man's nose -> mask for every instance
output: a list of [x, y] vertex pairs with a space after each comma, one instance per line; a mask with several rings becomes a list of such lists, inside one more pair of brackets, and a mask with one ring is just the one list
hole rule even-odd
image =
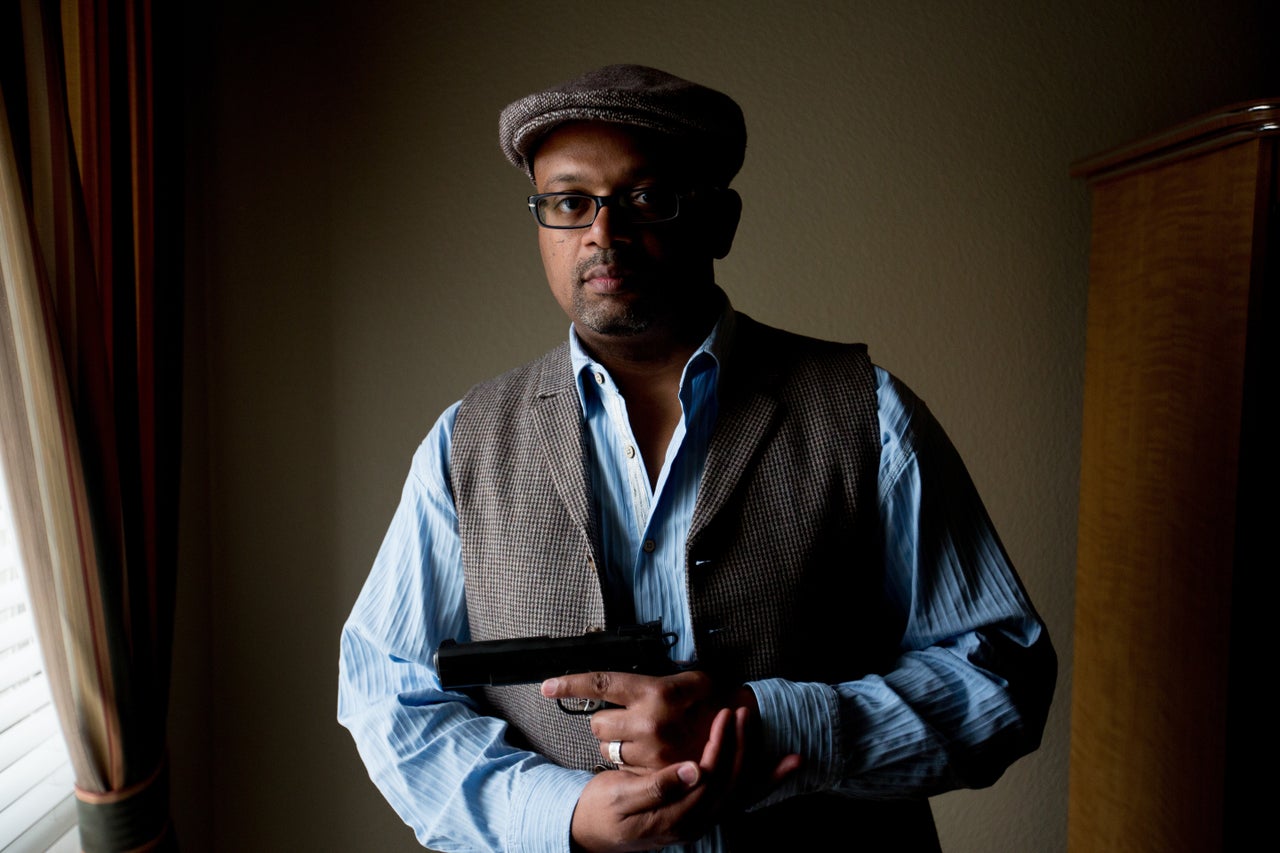
[[625, 241], [629, 239], [631, 225], [625, 213], [616, 213], [616, 202], [600, 206], [594, 221], [587, 229], [586, 238], [588, 242], [603, 248], [609, 248], [614, 242]]

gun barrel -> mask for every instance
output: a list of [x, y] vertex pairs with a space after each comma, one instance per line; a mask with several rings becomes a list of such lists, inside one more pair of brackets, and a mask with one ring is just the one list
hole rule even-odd
[[450, 690], [474, 687], [535, 683], [558, 675], [596, 671], [629, 672], [653, 675], [667, 674], [676, 670], [667, 653], [673, 636], [662, 633], [659, 625], [647, 626], [631, 626], [608, 632], [591, 632], [580, 636], [560, 638], [540, 637], [459, 643], [449, 640], [441, 644], [435, 655], [436, 668], [443, 687]]

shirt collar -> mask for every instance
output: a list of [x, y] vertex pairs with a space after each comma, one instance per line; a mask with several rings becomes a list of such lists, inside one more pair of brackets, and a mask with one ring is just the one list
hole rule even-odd
[[[695, 371], [707, 369], [712, 371], [713, 380], [718, 379], [719, 371], [724, 367], [726, 358], [731, 349], [732, 340], [737, 326], [736, 315], [726, 295], [721, 290], [722, 306], [720, 315], [707, 336], [686, 362], [681, 384], [683, 389], [686, 382]], [[587, 412], [587, 387], [595, 383], [594, 377], [597, 372], [608, 378], [608, 371], [586, 353], [571, 323], [568, 341], [572, 367], [580, 403], [585, 416]]]

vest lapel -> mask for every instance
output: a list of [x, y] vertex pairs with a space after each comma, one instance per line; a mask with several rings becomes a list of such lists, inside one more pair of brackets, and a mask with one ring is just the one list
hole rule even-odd
[[539, 384], [531, 407], [549, 470], [556, 489], [569, 514], [590, 545], [593, 559], [600, 565], [597, 529], [591, 508], [589, 482], [589, 465], [580, 402], [574, 387], [567, 345], [562, 345], [544, 362]]
[[[697, 497], [688, 540], [691, 545], [727, 502], [756, 454], [758, 448], [772, 431], [779, 415], [779, 405], [772, 391], [776, 381], [777, 367], [759, 354], [763, 344], [758, 333], [759, 325], [744, 314], [737, 313], [730, 353], [720, 375], [719, 411]], [[732, 429], [721, 429], [722, 424], [732, 424]]]

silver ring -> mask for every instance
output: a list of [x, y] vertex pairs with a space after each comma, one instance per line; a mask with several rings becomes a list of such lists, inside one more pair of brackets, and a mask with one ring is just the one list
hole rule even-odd
[[615, 764], [622, 767], [625, 763], [622, 758], [621, 753], [621, 749], [622, 741], [617, 740], [609, 741], [608, 749], [609, 759]]

